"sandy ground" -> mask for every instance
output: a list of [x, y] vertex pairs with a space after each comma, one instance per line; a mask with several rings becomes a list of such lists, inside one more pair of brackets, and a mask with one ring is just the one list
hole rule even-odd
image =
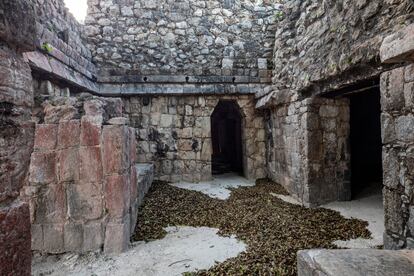
[[215, 262], [222, 262], [231, 257], [235, 257], [240, 253], [246, 250], [246, 245], [233, 237], [222, 237], [217, 235], [218, 229], [203, 227], [196, 228], [192, 227], [166, 227], [168, 233], [166, 237], [162, 239], [145, 243], [141, 242], [134, 243], [128, 251], [119, 255], [109, 256], [104, 256], [103, 254], [93, 253], [81, 256], [74, 254], [66, 254], [58, 256], [34, 256], [32, 271], [33, 275], [83, 275], [87, 276], [96, 275], [134, 275], [151, 276], [182, 275], [183, 272], [194, 271], [198, 269], [207, 269], [215, 265]]
[[[383, 199], [381, 190], [373, 186], [374, 187], [369, 187], [358, 196], [355, 200], [340, 202], [333, 202], [320, 207], [333, 210], [340, 212], [345, 218], [357, 218], [368, 222], [368, 228], [372, 235], [372, 239], [366, 239], [360, 238], [347, 241], [340, 241], [333, 242], [338, 246], [346, 248], [374, 248], [383, 245], [383, 234], [385, 230], [384, 223]], [[302, 205], [300, 202], [291, 196], [271, 194], [291, 204]]]
[[218, 176], [214, 176], [212, 181], [208, 181], [197, 183], [180, 182], [170, 185], [180, 188], [196, 191], [203, 193], [213, 198], [224, 200], [228, 199], [230, 196], [232, 188], [245, 187], [254, 186], [256, 182], [248, 180], [245, 178], [232, 173], [229, 173]]

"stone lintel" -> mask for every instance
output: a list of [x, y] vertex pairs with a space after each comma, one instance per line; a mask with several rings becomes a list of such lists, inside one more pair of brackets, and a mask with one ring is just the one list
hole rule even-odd
[[410, 61], [414, 61], [414, 24], [412, 24], [399, 31], [385, 38], [381, 47], [380, 52], [381, 61], [384, 63], [400, 63]]
[[385, 250], [363, 249], [335, 250], [327, 250], [318, 249], [314, 250], [307, 250], [299, 251], [297, 260], [298, 266], [298, 276], [313, 276], [317, 275], [332, 276], [342, 275], [353, 276], [382, 276], [405, 275], [414, 275], [414, 251], [393, 251]]

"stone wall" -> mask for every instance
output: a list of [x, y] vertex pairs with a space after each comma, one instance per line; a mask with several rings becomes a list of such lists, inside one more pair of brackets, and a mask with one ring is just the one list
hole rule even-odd
[[34, 143], [34, 151], [31, 156], [29, 182], [22, 192], [23, 197], [30, 205], [30, 217], [32, 224], [32, 249], [48, 253], [81, 252], [100, 250], [103, 246], [105, 252], [117, 252], [125, 250], [129, 243], [130, 234], [136, 223], [136, 212], [138, 196], [137, 179], [135, 164], [136, 157], [135, 134], [134, 130], [126, 125], [127, 119], [122, 116], [122, 101], [118, 99], [105, 99], [82, 94], [79, 98], [55, 97], [43, 103], [43, 112], [37, 120]]
[[[36, 15], [36, 31], [37, 45], [38, 49], [46, 52], [67, 65], [76, 69], [88, 77], [92, 77], [95, 73], [95, 68], [91, 61], [92, 57], [91, 52], [87, 46], [83, 38], [84, 28], [70, 13], [66, 7], [63, 0], [34, 0]], [[45, 44], [49, 44], [50, 48], [46, 49]]]
[[211, 179], [211, 158], [212, 150], [210, 117], [219, 100], [235, 100], [238, 104], [243, 115], [242, 136], [243, 143], [244, 169], [245, 176], [252, 179], [265, 177], [265, 141], [262, 115], [255, 110], [254, 96], [242, 95], [238, 96], [184, 96], [178, 97], [172, 96], [134, 97], [124, 99], [126, 112], [129, 116], [131, 126], [137, 130], [138, 162], [155, 163], [155, 177], [160, 180], [176, 182], [182, 180], [196, 182]]
[[399, 249], [403, 248], [414, 249], [414, 192], [413, 188], [414, 180], [414, 64], [414, 49], [413, 36], [414, 25], [411, 25], [386, 38], [381, 48], [381, 58], [383, 62], [392, 63], [408, 62], [412, 64], [381, 74], [381, 102], [382, 112], [381, 117], [382, 127], [384, 186], [383, 194], [384, 198], [385, 221], [384, 246], [388, 249]]
[[21, 52], [34, 49], [34, 8], [31, 1], [19, 0], [1, 0], [0, 5], [0, 275], [31, 275], [30, 221], [28, 204], [23, 202], [18, 198], [21, 188], [25, 185], [33, 143], [34, 124], [30, 122], [30, 110], [33, 105], [33, 93], [31, 85], [31, 76], [30, 69], [24, 61]]
[[286, 104], [279, 105], [268, 111], [266, 123], [266, 155], [268, 175], [275, 181], [283, 185], [288, 191], [305, 205], [312, 206], [335, 200], [350, 199], [349, 166], [350, 159], [348, 142], [349, 128], [349, 112], [348, 99], [326, 99], [317, 97]]
[[385, 1], [366, 0], [362, 1], [325, 1], [309, 0], [303, 1], [287, 0], [283, 6], [284, 18], [277, 26], [274, 56], [273, 84], [275, 93], [279, 93], [286, 89], [290, 91], [286, 97], [297, 97], [296, 92], [306, 92], [311, 95], [340, 88], [374, 76], [378, 76], [383, 71], [390, 67], [390, 65], [382, 65], [379, 58], [379, 50], [384, 37], [414, 21], [414, 3], [409, 0]]
[[229, 0], [223, 1], [211, 0], [205, 1], [191, 0], [175, 1], [159, 0], [155, 1], [137, 0], [90, 0], [86, 25], [86, 31], [95, 61], [100, 65], [100, 69], [111, 69], [111, 76], [116, 72], [119, 76], [130, 70], [139, 75], [167, 74], [174, 75], [222, 75], [220, 69], [238, 69], [245, 75], [250, 75], [250, 69], [254, 70], [271, 68], [271, 60], [275, 29], [273, 24], [279, 7], [276, 0], [255, 1], [249, 0]]

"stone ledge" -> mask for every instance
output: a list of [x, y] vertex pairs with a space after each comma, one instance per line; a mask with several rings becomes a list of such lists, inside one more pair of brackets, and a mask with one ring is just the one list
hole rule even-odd
[[130, 83], [128, 84], [100, 84], [99, 93], [104, 96], [116, 96], [123, 95], [127, 96], [140, 95], [144, 96], [147, 95], [195, 95], [200, 94], [204, 95], [231, 94], [254, 94], [263, 89], [268, 85], [266, 84], [228, 84], [224, 83], [210, 84], [154, 84], [147, 83], [145, 84], [135, 83]]
[[414, 251], [391, 251], [385, 250], [363, 249], [335, 250], [326, 250], [319, 249], [315, 250], [309, 250], [299, 251], [297, 260], [298, 270], [298, 276], [335, 276], [339, 275], [356, 276], [383, 276], [406, 275], [414, 275]]

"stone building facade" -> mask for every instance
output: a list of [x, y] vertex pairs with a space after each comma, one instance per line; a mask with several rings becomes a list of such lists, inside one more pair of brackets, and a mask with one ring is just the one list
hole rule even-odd
[[242, 114], [243, 171], [245, 176], [250, 179], [257, 179], [265, 177], [265, 139], [262, 114], [255, 109], [254, 95], [230, 96], [161, 96], [151, 97], [146, 105], [143, 97], [133, 97], [125, 99], [125, 107], [130, 119], [130, 125], [137, 130], [138, 156], [138, 161], [144, 163], [155, 163], [155, 177], [161, 180], [176, 182], [181, 180], [195, 182], [210, 180], [212, 175], [211, 160], [212, 156], [211, 125], [211, 116], [219, 101], [233, 101], [237, 103]]

